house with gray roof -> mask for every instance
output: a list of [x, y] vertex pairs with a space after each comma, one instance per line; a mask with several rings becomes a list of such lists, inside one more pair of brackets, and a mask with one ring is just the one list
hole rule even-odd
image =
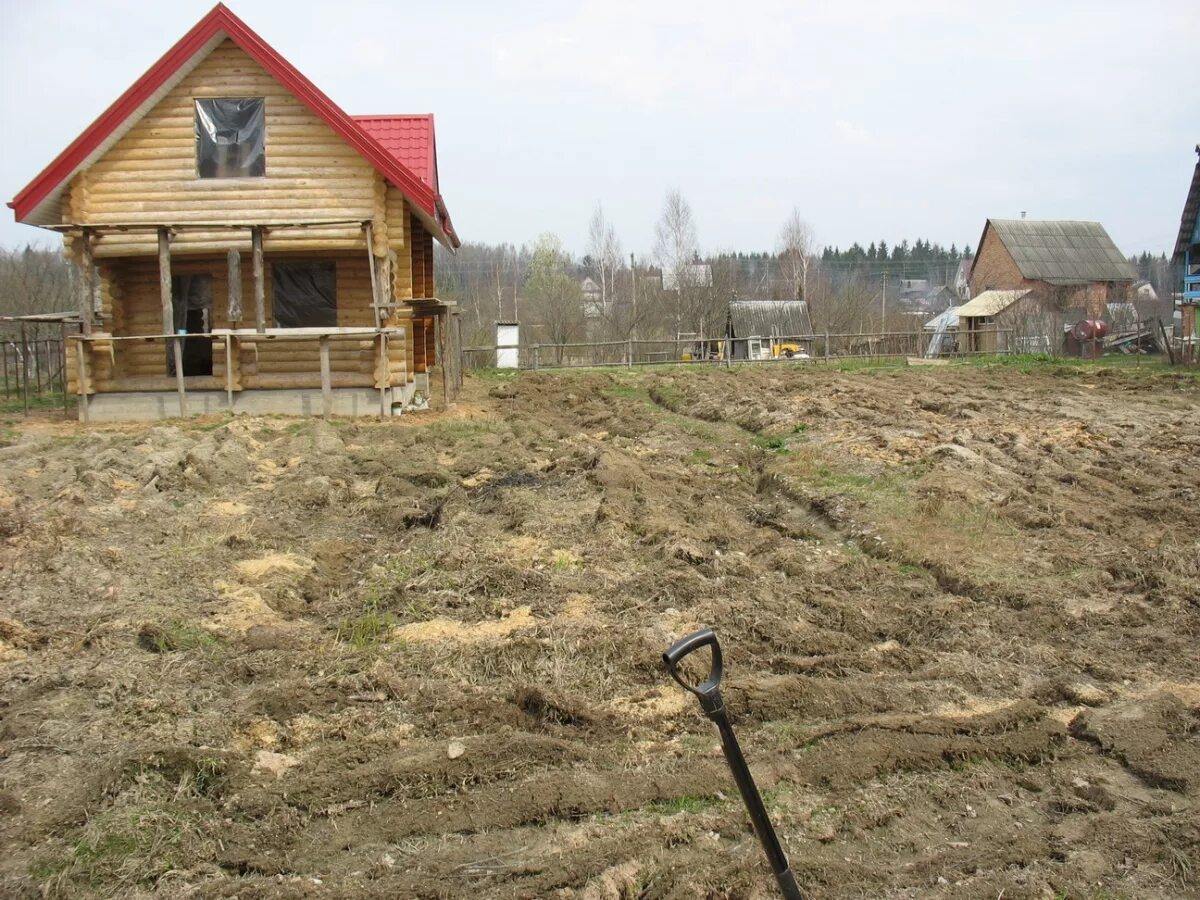
[[987, 219], [971, 269], [970, 286], [973, 297], [990, 290], [1035, 290], [1043, 302], [1061, 310], [1079, 309], [1078, 318], [1101, 318], [1108, 302], [1125, 302], [1138, 274], [1100, 223], [1079, 221]]
[[790, 357], [810, 354], [813, 340], [813, 332], [807, 302], [800, 300], [735, 300], [730, 300], [728, 336], [731, 340], [732, 359], [767, 359], [781, 356]]

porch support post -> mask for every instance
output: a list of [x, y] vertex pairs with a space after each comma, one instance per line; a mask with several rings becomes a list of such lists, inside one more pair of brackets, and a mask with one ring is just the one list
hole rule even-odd
[[81, 336], [75, 343], [77, 374], [77, 388], [80, 420], [86, 424], [89, 420], [88, 376], [87, 369], [88, 365], [84, 347], [85, 336]]
[[323, 417], [327, 419], [332, 415], [331, 373], [329, 335], [323, 334], [319, 339], [320, 370], [323, 412]]
[[227, 396], [228, 412], [233, 413], [233, 405], [234, 381], [233, 374], [234, 370], [233, 357], [234, 350], [233, 341], [231, 335], [227, 334], [224, 336], [225, 364], [225, 387]]
[[251, 228], [252, 246], [256, 332], [263, 335], [266, 329], [265, 320], [265, 294], [263, 248], [263, 236], [261, 226], [255, 226]]
[[435, 353], [436, 363], [440, 371], [442, 391], [443, 409], [448, 408], [449, 404], [447, 376], [447, 355], [445, 351], [445, 336], [444, 313], [440, 313], [434, 317], [434, 325]]
[[227, 251], [227, 283], [228, 305], [228, 322], [230, 328], [235, 329], [239, 327], [243, 315], [242, 308], [242, 288], [240, 266], [240, 254], [235, 248]]
[[172, 336], [168, 338], [172, 345], [175, 368], [180, 416], [186, 418], [187, 412], [186, 388], [183, 362], [182, 343], [184, 338], [177, 336]]
[[457, 369], [457, 386], [460, 390], [463, 386], [464, 362], [464, 348], [462, 336], [462, 329], [461, 314], [457, 314], [454, 319], [455, 327], [455, 335], [458, 344], [457, 351], [458, 362]]
[[92, 247], [92, 234], [90, 229], [83, 228], [80, 240], [81, 251], [80, 256], [80, 282], [78, 303], [83, 335], [90, 337], [92, 333], [94, 312], [93, 290], [94, 269]]
[[162, 326], [164, 335], [173, 335], [175, 331], [172, 292], [171, 258], [170, 253], [170, 231], [165, 227], [158, 227], [158, 251], [160, 282], [160, 290], [162, 309]]

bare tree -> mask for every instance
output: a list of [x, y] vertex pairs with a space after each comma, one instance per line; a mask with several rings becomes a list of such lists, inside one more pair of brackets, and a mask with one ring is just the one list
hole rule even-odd
[[588, 255], [589, 269], [597, 278], [601, 291], [601, 308], [607, 313], [611, 308], [616, 287], [616, 274], [622, 264], [622, 250], [614, 228], [605, 218], [601, 205], [597, 204], [589, 225]]
[[[27, 246], [22, 249], [0, 249], [0, 315], [16, 316], [73, 310], [78, 306], [75, 286], [77, 277], [74, 268], [59, 249], [46, 249]], [[37, 327], [31, 325], [32, 333], [39, 334]]]
[[542, 340], [559, 346], [557, 361], [561, 362], [562, 352], [561, 345], [580, 337], [584, 330], [583, 297], [580, 285], [566, 270], [567, 258], [559, 238], [550, 232], [541, 236], [535, 246], [530, 266], [530, 273], [525, 285], [525, 292], [532, 311], [536, 329]]
[[677, 188], [667, 192], [662, 213], [656, 227], [655, 257], [662, 268], [664, 289], [674, 290], [673, 316], [675, 333], [680, 331], [694, 303], [695, 283], [701, 277], [694, 267], [698, 260], [698, 242], [694, 217], [690, 206]]
[[463, 312], [464, 339], [467, 343], [490, 344], [494, 335], [492, 322], [517, 316], [517, 295], [529, 268], [530, 252], [526, 246], [518, 248], [508, 244], [491, 245], [478, 243], [465, 243], [455, 254], [436, 246], [435, 268], [438, 297], [458, 301]]
[[788, 287], [788, 299], [809, 300], [808, 282], [809, 268], [813, 258], [814, 236], [811, 227], [801, 216], [798, 208], [793, 208], [780, 231], [777, 248], [781, 275]]

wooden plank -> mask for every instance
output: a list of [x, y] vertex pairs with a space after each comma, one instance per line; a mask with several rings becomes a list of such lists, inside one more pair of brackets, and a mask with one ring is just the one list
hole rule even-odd
[[235, 249], [228, 249], [227, 254], [228, 321], [231, 327], [236, 328], [242, 319], [242, 287], [240, 267], [240, 253]]
[[76, 340], [76, 358], [77, 366], [76, 379], [81, 421], [87, 423], [89, 419], [87, 385], [85, 373], [86, 369], [86, 358], [83, 338]]
[[179, 401], [180, 417], [187, 417], [186, 387], [183, 367], [182, 338], [176, 336], [170, 339], [173, 346], [173, 354], [176, 372], [176, 381]]
[[225, 367], [225, 384], [228, 409], [232, 413], [233, 409], [234, 377], [233, 346], [233, 340], [231, 335], [227, 334], [224, 337]]
[[168, 229], [161, 226], [158, 230], [158, 250], [160, 294], [162, 309], [162, 325], [164, 334], [174, 334], [175, 330], [172, 294], [171, 255], [170, 254], [170, 233]]
[[319, 339], [320, 353], [320, 366], [323, 414], [324, 418], [329, 418], [332, 412], [332, 403], [331, 380], [329, 345], [329, 336], [323, 336]]
[[256, 331], [261, 334], [266, 332], [265, 318], [265, 294], [263, 248], [263, 237], [261, 227], [256, 226], [251, 229], [252, 241], [253, 267]]

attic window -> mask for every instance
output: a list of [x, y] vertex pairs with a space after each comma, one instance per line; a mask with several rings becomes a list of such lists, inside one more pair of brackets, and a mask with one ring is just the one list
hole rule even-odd
[[200, 178], [227, 178], [265, 176], [265, 118], [263, 98], [213, 98], [195, 100], [195, 122], [197, 169]]

